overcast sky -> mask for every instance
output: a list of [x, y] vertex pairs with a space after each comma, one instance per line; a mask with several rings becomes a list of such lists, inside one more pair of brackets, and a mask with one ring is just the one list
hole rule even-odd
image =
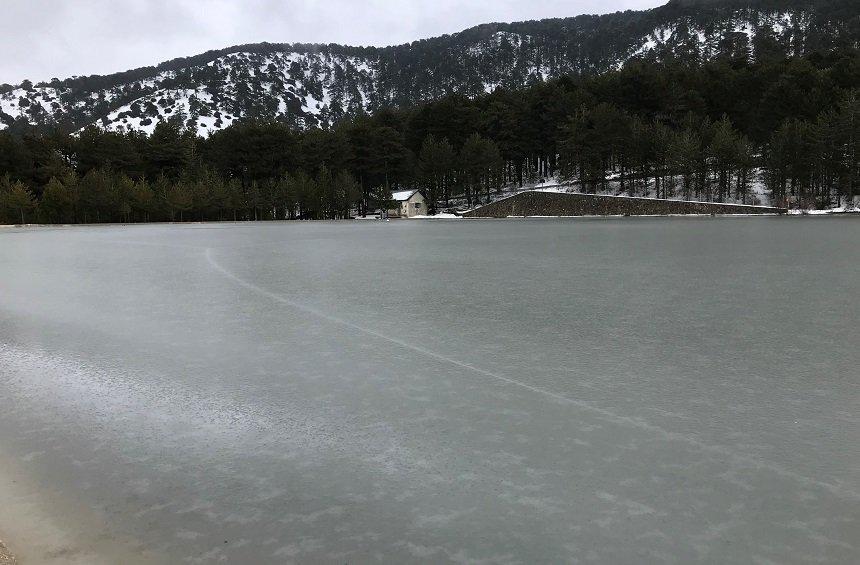
[[516, 21], [656, 7], [667, 0], [38, 0], [0, 0], [0, 83], [16, 84], [27, 78], [38, 81], [75, 75], [104, 74], [158, 63], [170, 59], [243, 43], [274, 42], [340, 43], [350, 45], [389, 45], [455, 32], [481, 23]]

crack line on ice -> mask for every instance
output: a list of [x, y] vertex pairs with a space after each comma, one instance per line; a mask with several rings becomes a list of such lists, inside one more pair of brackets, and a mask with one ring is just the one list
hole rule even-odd
[[206, 259], [212, 268], [226, 278], [246, 289], [297, 310], [407, 349], [431, 358], [478, 374], [597, 414], [616, 424], [630, 426], [652, 432], [668, 440], [682, 442], [708, 452], [719, 454], [758, 469], [765, 469], [784, 477], [803, 483], [820, 487], [832, 493], [860, 500], [860, 494], [852, 489], [814, 479], [787, 469], [779, 464], [747, 455], [739, 454], [727, 448], [706, 443], [692, 436], [667, 430], [659, 426], [631, 417], [618, 414], [584, 401], [575, 399], [508, 377], [494, 373], [471, 364], [453, 359], [436, 352], [384, 334], [303, 304], [294, 301], [282, 295], [265, 289], [238, 276], [225, 268], [215, 260], [211, 248], [206, 248], [205, 253]]

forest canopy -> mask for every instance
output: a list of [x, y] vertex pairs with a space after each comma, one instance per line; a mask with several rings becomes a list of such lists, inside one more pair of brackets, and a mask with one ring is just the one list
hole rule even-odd
[[341, 218], [385, 206], [392, 192], [402, 188], [423, 188], [434, 211], [460, 203], [470, 206], [488, 199], [495, 190], [553, 177], [576, 183], [585, 192], [612, 190], [622, 194], [753, 202], [749, 187], [756, 179], [765, 184], [774, 203], [817, 208], [831, 207], [859, 194], [860, 164], [856, 147], [860, 136], [860, 56], [856, 50], [844, 49], [802, 57], [750, 62], [746, 57], [726, 58], [699, 65], [633, 60], [619, 70], [592, 76], [569, 76], [520, 90], [498, 89], [490, 94], [473, 98], [453, 94], [429, 103], [354, 117], [331, 128], [298, 129], [259, 119], [239, 122], [204, 139], [186, 129], [180, 119], [159, 123], [152, 134], [105, 131], [92, 125], [74, 134], [39, 131], [0, 132], [0, 223], [121, 221], [314, 219]]

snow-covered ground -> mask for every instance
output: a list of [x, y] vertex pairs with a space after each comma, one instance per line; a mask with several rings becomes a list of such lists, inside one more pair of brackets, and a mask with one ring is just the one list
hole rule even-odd
[[461, 219], [461, 216], [451, 213], [440, 213], [434, 216], [423, 215], [415, 216], [408, 219]]
[[860, 208], [853, 207], [849, 208], [842, 205], [841, 207], [824, 210], [790, 210], [788, 213], [792, 215], [810, 215], [814, 216], [840, 214], [860, 214]]
[[[592, 195], [610, 198], [637, 199], [638, 200], [654, 200], [663, 201], [668, 200], [676, 202], [693, 203], [701, 203], [703, 200], [686, 200], [680, 197], [662, 198], [647, 196], [630, 196], [626, 194], [614, 194], [606, 192]], [[534, 189], [533, 192], [556, 193], [567, 193], [571, 194], [582, 193], [565, 190], [553, 187], [543, 188]], [[751, 206], [758, 207], [770, 207], [758, 204], [746, 204], [739, 202], [720, 202], [719, 204], [727, 206], [742, 206], [747, 207]]]
[[[718, 29], [705, 29], [689, 21], [658, 27], [642, 39], [639, 46], [630, 51], [630, 57], [642, 57], [652, 52], [685, 42], [689, 38], [695, 39], [697, 50], [706, 58], [712, 57], [717, 50], [718, 44], [722, 37], [721, 31], [745, 34], [751, 45], [759, 29], [769, 28], [776, 39], [791, 46], [792, 34], [808, 26], [808, 16], [802, 12], [774, 11], [760, 14], [756, 21], [752, 21], [744, 11], [738, 11], [729, 20], [722, 22]], [[619, 67], [623, 66], [625, 61], [619, 61]]]
[[[485, 193], [481, 193], [473, 205], [469, 206], [464, 198], [460, 197], [451, 200], [451, 208], [463, 212], [525, 192], [538, 190], [542, 192], [585, 194], [579, 181], [566, 182], [557, 177], [550, 177], [539, 182], [527, 183], [520, 187], [511, 185], [498, 189], [492, 190], [488, 202]], [[760, 174], [756, 174], [754, 179], [750, 184], [750, 190], [745, 201], [729, 198], [723, 203], [730, 204], [760, 206], [772, 206], [769, 192], [764, 184], [760, 179]], [[603, 196], [609, 196], [628, 197], [627, 192], [620, 189], [620, 184], [617, 179], [608, 180], [606, 190], [599, 190], [587, 193]], [[642, 198], [657, 198], [653, 180], [647, 184], [647, 190], [643, 193], [641, 181], [637, 181], [635, 197]], [[698, 201], [694, 198], [685, 199], [677, 188], [673, 195], [665, 199], [676, 201]]]
[[[244, 48], [226, 53], [211, 60], [168, 71], [158, 71], [123, 82], [121, 78], [105, 88], [79, 90], [56, 83], [14, 88], [0, 95], [0, 130], [7, 127], [11, 120], [22, 118], [34, 124], [59, 122], [73, 114], [81, 127], [89, 122], [116, 130], [121, 128], [150, 132], [156, 123], [180, 114], [202, 137], [228, 126], [245, 111], [265, 115], [298, 126], [330, 124], [344, 113], [367, 111], [393, 102], [396, 96], [384, 79], [386, 62], [374, 54], [348, 55], [325, 49], [288, 48], [262, 53]], [[699, 52], [704, 59], [714, 57], [724, 36], [743, 33], [751, 43], [760, 29], [770, 30], [777, 41], [788, 48], [797, 44], [810, 23], [810, 14], [801, 8], [788, 11], [738, 9], [708, 26], [691, 18], [663, 22], [629, 44], [592, 61], [603, 68], [622, 68], [628, 61], [684, 46]], [[482, 68], [481, 75], [471, 84], [458, 85], [474, 95], [508, 86], [511, 66], [524, 70], [528, 83], [555, 78], [579, 71], [583, 61], [560, 57], [536, 57], [531, 54], [542, 41], [538, 36], [511, 31], [498, 31], [489, 36], [477, 37], [457, 54], [463, 68]], [[413, 101], [431, 98], [434, 94], [425, 91]], [[200, 92], [207, 91], [213, 95], [207, 99]]]
[[[58, 89], [45, 85], [16, 89], [0, 94], [0, 114], [15, 119], [24, 118], [33, 123], [60, 119], [74, 111], [88, 111], [103, 117], [93, 123], [114, 131], [124, 130], [141, 131], [151, 135], [157, 123], [178, 115], [201, 136], [205, 137], [243, 117], [239, 108], [249, 97], [269, 110], [273, 118], [299, 126], [306, 125], [302, 120], [309, 117], [325, 124], [332, 122], [333, 105], [345, 110], [354, 105], [363, 110], [369, 109], [372, 86], [377, 77], [376, 63], [368, 59], [324, 52], [283, 51], [265, 55], [253, 52], [229, 53], [203, 65], [188, 67], [184, 72], [200, 78], [184, 79], [177, 85], [177, 73], [173, 71], [158, 72], [144, 79], [133, 81], [73, 99], [68, 88]], [[0, 120], [0, 131], [9, 125]]]

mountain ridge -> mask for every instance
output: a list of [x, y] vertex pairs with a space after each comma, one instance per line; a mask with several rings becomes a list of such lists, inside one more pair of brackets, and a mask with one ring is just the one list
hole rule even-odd
[[654, 9], [519, 22], [482, 24], [457, 33], [386, 47], [357, 47], [334, 44], [257, 43], [234, 46], [109, 75], [96, 75], [0, 87], [0, 128], [58, 127], [72, 132], [94, 124], [107, 129], [151, 132], [158, 122], [176, 117], [203, 136], [246, 118], [274, 119], [299, 128], [331, 125], [347, 117], [391, 106], [407, 106], [454, 93], [473, 97], [500, 87], [514, 89], [571, 74], [602, 73], [619, 67], [636, 58], [698, 62], [724, 57], [728, 59], [753, 59], [771, 55], [781, 57], [841, 47], [856, 48], [860, 37], [860, 12], [850, 0], [675, 0]]

